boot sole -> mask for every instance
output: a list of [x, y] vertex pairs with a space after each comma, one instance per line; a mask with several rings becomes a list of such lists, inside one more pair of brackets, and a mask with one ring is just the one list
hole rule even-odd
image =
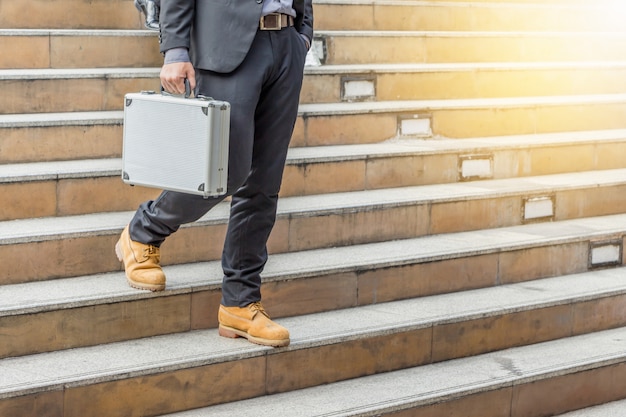
[[[141, 283], [134, 281], [126, 274], [127, 281], [129, 285], [133, 288], [141, 290], [148, 290], [153, 292], [162, 291], [165, 289], [165, 284], [149, 284]], [[123, 254], [121, 248], [120, 242], [118, 241], [115, 246], [115, 252], [118, 259], [124, 265], [123, 258]]]
[[284, 347], [290, 345], [290, 339], [282, 339], [276, 340], [260, 338], [250, 335], [246, 332], [231, 327], [225, 326], [220, 324], [218, 330], [219, 335], [223, 337], [232, 338], [242, 337], [253, 343], [265, 346], [276, 347]]

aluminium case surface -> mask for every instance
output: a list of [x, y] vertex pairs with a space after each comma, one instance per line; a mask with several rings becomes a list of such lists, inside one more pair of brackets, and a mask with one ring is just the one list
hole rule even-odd
[[208, 98], [186, 98], [149, 92], [125, 94], [122, 165], [122, 178], [125, 183], [200, 195], [206, 198], [226, 194], [229, 139], [230, 107], [229, 103]]

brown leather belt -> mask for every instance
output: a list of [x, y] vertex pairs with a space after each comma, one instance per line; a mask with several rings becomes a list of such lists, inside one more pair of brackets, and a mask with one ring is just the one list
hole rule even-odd
[[276, 13], [271, 13], [260, 18], [259, 27], [260, 30], [277, 30], [294, 25], [294, 20], [292, 16], [284, 14]]

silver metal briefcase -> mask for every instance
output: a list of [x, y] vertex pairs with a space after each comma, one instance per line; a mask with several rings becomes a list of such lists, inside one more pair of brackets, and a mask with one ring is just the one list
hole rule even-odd
[[230, 111], [230, 103], [203, 97], [195, 98], [187, 98], [150, 92], [125, 94], [122, 165], [122, 178], [125, 183], [200, 195], [205, 198], [225, 194], [227, 185]]

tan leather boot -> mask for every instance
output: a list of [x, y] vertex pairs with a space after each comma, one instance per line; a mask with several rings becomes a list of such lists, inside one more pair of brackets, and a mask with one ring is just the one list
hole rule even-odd
[[236, 307], [226, 307], [221, 304], [218, 312], [219, 330], [221, 336], [232, 338], [243, 337], [254, 343], [267, 346], [280, 347], [289, 345], [290, 341], [288, 330], [272, 321], [260, 302], [250, 304], [244, 308]]
[[139, 289], [143, 289], [153, 291], [160, 291], [164, 290], [166, 280], [165, 275], [159, 264], [160, 260], [160, 249], [152, 245], [147, 245], [131, 240], [127, 226], [123, 231], [120, 238], [115, 247], [115, 249], [118, 259], [124, 264], [127, 279], [130, 286]]

